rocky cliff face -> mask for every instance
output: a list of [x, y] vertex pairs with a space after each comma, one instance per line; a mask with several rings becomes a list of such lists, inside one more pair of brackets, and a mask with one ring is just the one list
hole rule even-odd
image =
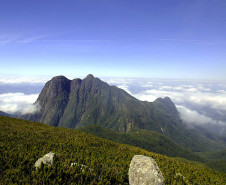
[[37, 100], [41, 108], [40, 112], [29, 116], [29, 120], [41, 122], [55, 126], [74, 128], [79, 126], [83, 126], [91, 124], [98, 124], [112, 129], [116, 131], [127, 132], [136, 127], [154, 130], [161, 132], [172, 123], [179, 117], [175, 106], [169, 97], [163, 99], [159, 98], [154, 103], [144, 102], [140, 101], [131, 96], [123, 90], [114, 86], [110, 86], [106, 83], [97, 78], [92, 75], [88, 75], [84, 80], [79, 79], [69, 80], [63, 76], [58, 76], [47, 82], [40, 95]]

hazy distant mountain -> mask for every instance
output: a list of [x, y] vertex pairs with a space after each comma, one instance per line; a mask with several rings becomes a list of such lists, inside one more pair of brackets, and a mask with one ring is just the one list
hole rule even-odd
[[2, 111], [0, 111], [0, 116], [10, 116], [10, 115]]
[[167, 97], [163, 99], [159, 98], [152, 102], [140, 101], [133, 97], [123, 90], [114, 86], [111, 86], [92, 75], [88, 75], [84, 80], [78, 79], [70, 80], [62, 76], [55, 77], [46, 83], [46, 84], [38, 98], [36, 103], [39, 103], [41, 109], [38, 114], [28, 115], [25, 117], [30, 120], [44, 123], [56, 126], [71, 128], [75, 128], [92, 124], [97, 124], [104, 127], [109, 128], [115, 131], [124, 132], [129, 132], [135, 128], [139, 128], [156, 131], [171, 138], [176, 142], [190, 148], [194, 151], [201, 151], [211, 147], [215, 149], [220, 147], [213, 141], [205, 137], [201, 137], [195, 131], [191, 132], [186, 129], [179, 117], [177, 109], [171, 99]]

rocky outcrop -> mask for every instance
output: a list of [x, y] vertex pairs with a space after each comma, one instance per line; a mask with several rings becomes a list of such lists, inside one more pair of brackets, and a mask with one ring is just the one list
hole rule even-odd
[[55, 153], [49, 152], [51, 153], [48, 153], [41, 158], [38, 159], [35, 164], [35, 167], [38, 168], [40, 167], [42, 163], [44, 164], [48, 164], [49, 166], [52, 165], [56, 156]]
[[163, 185], [164, 183], [164, 179], [160, 170], [158, 166], [153, 158], [141, 155], [135, 155], [132, 160], [130, 164], [129, 173], [129, 184], [132, 185]]

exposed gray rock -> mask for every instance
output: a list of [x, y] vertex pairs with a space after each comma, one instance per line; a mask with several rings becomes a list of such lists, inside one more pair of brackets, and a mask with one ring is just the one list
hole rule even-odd
[[35, 163], [35, 167], [38, 168], [41, 166], [41, 163], [48, 164], [49, 166], [52, 165], [56, 156], [55, 153], [49, 152], [51, 153], [48, 153], [41, 158], [38, 159]]
[[160, 170], [158, 166], [153, 158], [141, 155], [135, 155], [132, 160], [130, 164], [129, 173], [129, 184], [132, 185], [163, 185], [164, 183], [164, 179]]
[[71, 166], [80, 166], [82, 170], [83, 167], [84, 168], [89, 167], [83, 164], [75, 163], [71, 163]]
[[80, 168], [80, 170], [85, 170], [83, 169], [90, 168], [88, 169], [92, 171], [94, 170], [86, 165], [77, 163], [71, 163], [71, 167], [75, 166], [79, 166]]

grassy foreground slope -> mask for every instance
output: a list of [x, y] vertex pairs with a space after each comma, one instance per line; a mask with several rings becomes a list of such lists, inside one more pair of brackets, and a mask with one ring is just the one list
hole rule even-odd
[[[116, 143], [87, 134], [77, 130], [72, 130], [64, 128], [58, 128], [38, 123], [12, 118], [0, 116], [0, 184], [10, 184], [14, 183], [21, 184], [96, 184], [128, 184], [128, 170], [131, 159], [134, 155], [139, 154], [153, 157], [159, 166], [166, 180], [166, 184], [226, 184], [226, 175], [201, 165], [195, 165], [188, 162], [184, 163], [168, 157], [150, 152], [134, 147]], [[51, 167], [43, 166], [38, 170], [34, 170], [34, 163], [39, 158], [50, 151], [56, 153], [57, 157], [57, 161]], [[76, 163], [76, 166], [71, 166], [70, 163]], [[81, 164], [86, 165], [82, 167]]]

